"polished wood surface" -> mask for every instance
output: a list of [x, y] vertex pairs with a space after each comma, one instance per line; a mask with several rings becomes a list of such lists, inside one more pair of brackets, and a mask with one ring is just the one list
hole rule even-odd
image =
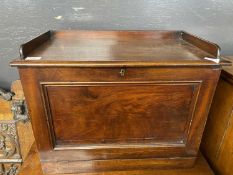
[[40, 47], [31, 52], [27, 57], [36, 57], [40, 56], [44, 60], [68, 60], [91, 61], [153, 61], [158, 59], [161, 60], [173, 60], [177, 59], [186, 60], [200, 60], [200, 58], [211, 57], [211, 55], [197, 48], [193, 48], [193, 46], [187, 42], [183, 40], [171, 33], [165, 32], [167, 33], [162, 32], [158, 34], [154, 32], [149, 33], [141, 32], [100, 32], [100, 34], [96, 32], [84, 32], [62, 33], [56, 33], [51, 39], [46, 42]]
[[[23, 45], [21, 51], [22, 58], [26, 60], [25, 62], [17, 61], [12, 62], [12, 65], [28, 65], [32, 66], [39, 65], [48, 65], [53, 66], [58, 65], [66, 66], [64, 65], [81, 66], [89, 65], [96, 66], [112, 66], [117, 65], [138, 66], [148, 66], [155, 65], [159, 66], [176, 65], [196, 65], [200, 66], [213, 65], [220, 65], [217, 63], [204, 59], [205, 57], [217, 59], [219, 47], [217, 45], [201, 39], [182, 31], [51, 31]], [[219, 64], [228, 64], [227, 61], [222, 60]], [[139, 65], [138, 62], [142, 62]]]
[[[42, 166], [45, 173], [78, 173], [102, 171], [132, 170], [136, 168], [146, 169], [150, 168], [175, 167], [192, 167], [199, 152], [199, 147], [212, 98], [221, 70], [221, 63], [216, 63], [204, 60], [198, 54], [204, 51], [214, 53], [214, 48], [218, 46], [193, 37], [186, 37], [192, 44], [188, 46], [192, 47], [199, 58], [195, 59], [191, 57], [183, 58], [178, 48], [176, 56], [180, 55], [179, 62], [183, 64], [177, 64], [170, 52], [175, 48], [183, 46], [177, 38], [178, 32], [156, 32], [61, 32], [55, 33], [55, 42], [40, 44], [38, 48], [34, 46], [42, 41], [37, 39], [33, 46], [29, 47], [31, 42], [22, 48], [22, 52], [29, 54], [41, 50], [36, 56], [40, 55], [45, 58], [35, 62], [22, 59], [17, 64], [13, 61], [12, 65], [18, 65], [20, 75], [32, 122], [35, 137], [40, 154]], [[87, 46], [94, 43], [91, 47], [97, 46], [100, 38], [99, 46], [109, 48], [108, 40], [117, 34], [120, 34], [116, 40], [120, 40], [119, 48], [113, 51], [125, 54], [123, 49], [136, 50], [142, 51], [142, 58], [127, 57], [130, 64], [118, 62], [111, 53], [107, 59], [104, 50], [99, 51], [105, 56], [100, 58], [106, 61], [99, 61], [98, 52], [94, 53], [90, 50], [91, 58], [94, 62], [88, 59], [78, 66], [70, 55], [78, 56], [80, 54], [74, 54], [70, 48], [79, 51], [86, 51]], [[64, 65], [61, 59], [53, 60], [56, 64], [47, 64], [49, 60], [42, 55], [49, 53], [50, 49], [54, 47], [53, 53], [60, 57], [61, 53], [57, 52], [56, 37], [61, 38], [64, 45], [63, 49], [69, 63]], [[168, 45], [167, 53], [163, 52], [159, 55], [155, 47], [155, 52], [151, 51], [151, 39], [163, 41]], [[168, 40], [173, 38], [178, 42], [173, 46], [169, 46]], [[152, 55], [161, 59], [146, 57]], [[183, 48], [184, 56], [187, 49]], [[103, 37], [107, 43], [103, 44]], [[24, 52], [31, 49], [33, 52]], [[201, 63], [197, 65], [196, 59]], [[164, 46], [158, 50], [163, 50]], [[77, 37], [81, 40], [76, 41]]]
[[[233, 136], [233, 81], [233, 67], [228, 68], [224, 68], [224, 69], [221, 75], [213, 101], [211, 108], [209, 117], [207, 123], [205, 132], [203, 138], [202, 145], [202, 149], [206, 157], [212, 166], [215, 171], [219, 174], [224, 175], [228, 175], [233, 173], [233, 165], [232, 167], [233, 159], [233, 144], [232, 140]], [[233, 56], [229, 59], [233, 60]]]
[[104, 144], [104, 145], [117, 143], [126, 144], [152, 143], [160, 144], [166, 143], [177, 144], [183, 143], [187, 140], [185, 138], [189, 129], [187, 123], [190, 123], [192, 113], [189, 112], [195, 102], [199, 87], [199, 83], [179, 83], [175, 84], [174, 82], [165, 84], [148, 82], [150, 83], [133, 83], [93, 83], [92, 84], [80, 83], [75, 85], [70, 83], [55, 85], [46, 85], [46, 91], [48, 96], [53, 124], [56, 140], [55, 147], [64, 145], [83, 144]]
[[[72, 167], [80, 164], [79, 160], [96, 160], [119, 159], [148, 158], [153, 159], [154, 163], [147, 162], [149, 166], [161, 166], [161, 160], [165, 164], [171, 166], [192, 166], [198, 151], [201, 137], [212, 96], [220, 73], [217, 69], [212, 70], [207, 68], [197, 69], [188, 68], [178, 69], [168, 68], [164, 69], [144, 68], [137, 69], [133, 68], [128, 68], [124, 77], [119, 75], [120, 68], [111, 68], [107, 69], [93, 68], [26, 68], [20, 67], [20, 72], [22, 83], [24, 88], [25, 96], [28, 101], [29, 110], [32, 118], [32, 122], [35, 135], [41, 155], [43, 166], [46, 171], [55, 171], [54, 167], [49, 164], [55, 164], [59, 161], [66, 166], [59, 171], [68, 171], [66, 167], [74, 171], [87, 171], [87, 169], [78, 170]], [[111, 89], [112, 94], [117, 93], [120, 99], [124, 97], [133, 102], [136, 100], [129, 94], [138, 94], [134, 84], [140, 83], [145, 86], [140, 91], [139, 97], [142, 97], [145, 92], [149, 99], [149, 92], [152, 86], [146, 87], [145, 82], [152, 84], [157, 82], [157, 92], [151, 92], [154, 101], [154, 105], [151, 100], [143, 100], [145, 104], [151, 105], [153, 104], [156, 109], [163, 108], [168, 111], [158, 114], [162, 117], [160, 121], [153, 112], [150, 115], [144, 106], [139, 114], [151, 118], [155, 122], [151, 124], [146, 121], [140, 120], [148, 125], [146, 129], [143, 127], [137, 127], [135, 133], [141, 134], [141, 132], [150, 136], [164, 136], [170, 133], [170, 138], [167, 137], [164, 143], [159, 142], [158, 138], [155, 138], [153, 143], [137, 142], [133, 144], [125, 141], [126, 145], [121, 145], [125, 142], [119, 142], [119, 144], [114, 144], [98, 145], [104, 143], [98, 142], [95, 144], [88, 142], [81, 142], [85, 146], [73, 142], [63, 145], [56, 142], [58, 137], [54, 135], [54, 131], [61, 134], [63, 141], [72, 140], [78, 140], [73, 133], [80, 131], [90, 138], [94, 138], [96, 142], [101, 138], [106, 138], [106, 136], [96, 137], [104, 131], [103, 127], [109, 127], [108, 122], [98, 125], [98, 122], [105, 121], [100, 118], [99, 120], [93, 120], [87, 114], [89, 113], [82, 112], [81, 118], [70, 122], [64, 121], [79, 116], [77, 111], [83, 103], [83, 100], [87, 98], [90, 104], [94, 96], [88, 90], [85, 94], [85, 88], [91, 88], [89, 84], [115, 83], [115, 87]], [[94, 109], [99, 109], [94, 114], [99, 117], [106, 112], [111, 111], [109, 118], [114, 118], [114, 108], [103, 108], [98, 106], [86, 111]], [[130, 129], [125, 130], [124, 126], [125, 120], [116, 125], [113, 121], [111, 125], [123, 131], [123, 138], [132, 137]], [[122, 88], [122, 95], [117, 92], [121, 92], [118, 85], [122, 83], [127, 85], [131, 83], [131, 90], [123, 90], [128, 86]], [[168, 98], [166, 94], [173, 93], [169, 98], [173, 98], [167, 104], [173, 109], [168, 109], [162, 101]], [[185, 161], [181, 164], [177, 165], [170, 157], [176, 158], [178, 162], [181, 156]], [[170, 84], [174, 85], [169, 89], [164, 86], [159, 91], [160, 84]], [[72, 95], [75, 100], [71, 109], [64, 105], [69, 105]], [[172, 116], [182, 115], [185, 118], [175, 121]], [[183, 136], [183, 142], [177, 143], [177, 136]], [[65, 122], [59, 124], [59, 113], [64, 114], [61, 119]], [[150, 127], [155, 125], [161, 133], [157, 133]], [[103, 95], [110, 90], [107, 85], [104, 91], [100, 89]], [[80, 90], [76, 85], [81, 83], [86, 85]], [[88, 127], [84, 125], [89, 125], [89, 130], [83, 132], [82, 127]], [[57, 86], [52, 91], [46, 90], [47, 87]], [[66, 165], [65, 160], [72, 160], [74, 163]], [[188, 97], [185, 101], [178, 99], [179, 96]], [[197, 84], [195, 88], [191, 88], [190, 83]], [[121, 167], [114, 163], [112, 169]], [[113, 130], [109, 130], [110, 134], [118, 133]], [[60, 103], [65, 106], [52, 107]], [[113, 99], [105, 95], [105, 100]], [[174, 110], [170, 116], [168, 114], [169, 110]], [[81, 123], [80, 127], [72, 127], [72, 125], [76, 126]], [[155, 133], [148, 133], [148, 129]], [[91, 130], [99, 131], [97, 134]], [[176, 81], [181, 84], [176, 86]], [[130, 128], [130, 123], [128, 122], [128, 128]], [[191, 93], [196, 91], [197, 89], [198, 93]], [[81, 100], [78, 104], [76, 100]], [[171, 143], [175, 139], [176, 143]], [[106, 166], [106, 168], [111, 168], [111, 166]], [[53, 95], [57, 93], [58, 97]], [[180, 107], [182, 103], [184, 108]], [[135, 123], [132, 117], [132, 123]], [[172, 134], [171, 131], [177, 131]], [[115, 139], [121, 135], [118, 134]], [[126, 120], [128, 115], [125, 115]], [[172, 122], [175, 125], [171, 126]], [[128, 112], [125, 114], [132, 114]], [[153, 93], [158, 95], [154, 96]]]
[[[208, 164], [205, 160], [201, 154], [199, 154], [198, 158], [195, 165], [191, 168], [173, 169], [153, 169], [141, 170], [121, 171], [111, 171], [99, 173], [82, 173], [80, 174], [97, 175], [212, 175], [214, 174], [212, 170], [210, 168]], [[41, 167], [41, 166], [38, 153], [35, 144], [34, 144], [31, 149], [25, 161], [22, 166], [21, 171], [20, 169], [19, 175], [32, 175], [53, 175], [51, 174], [43, 174]], [[76, 174], [68, 174], [71, 175], [78, 175]], [[62, 174], [60, 175], [64, 175], [66, 174]]]

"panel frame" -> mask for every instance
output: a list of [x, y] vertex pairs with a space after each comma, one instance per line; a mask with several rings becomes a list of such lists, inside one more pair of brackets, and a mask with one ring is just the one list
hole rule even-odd
[[[202, 81], [123, 81], [125, 82], [119, 81], [114, 82], [40, 82], [40, 87], [42, 91], [42, 96], [44, 107], [46, 114], [50, 136], [52, 140], [52, 146], [54, 150], [68, 150], [87, 149], [87, 145], [88, 145], [88, 149], [94, 148], [95, 149], [100, 149], [107, 148], [109, 149], [114, 148], [112, 149], [133, 148], [131, 147], [137, 148], [160, 147], [173, 147], [180, 146], [185, 147], [187, 142], [187, 138], [189, 137], [190, 129], [192, 123], [198, 97]], [[193, 89], [193, 93], [189, 109], [189, 114], [186, 121], [185, 127], [184, 138], [183, 142], [177, 143], [151, 143], [140, 143], [118, 144], [120, 145], [114, 144], [89, 144], [80, 146], [57, 145], [56, 144], [56, 139], [52, 115], [47, 88], [50, 87], [91, 87], [96, 86], [94, 87], [103, 86], [128, 86], [126, 85], [135, 86], [141, 86], [148, 85], [154, 86], [161, 85], [170, 86], [174, 86], [191, 85], [196, 87]]]

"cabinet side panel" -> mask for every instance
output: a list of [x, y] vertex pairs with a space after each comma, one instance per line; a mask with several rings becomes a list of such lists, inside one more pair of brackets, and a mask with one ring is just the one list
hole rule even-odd
[[27, 103], [29, 115], [30, 116], [32, 125], [33, 131], [37, 145], [38, 148], [41, 152], [51, 150], [52, 148], [52, 144], [47, 121], [46, 115], [43, 103], [43, 100], [41, 96], [41, 90], [39, 85], [38, 87], [38, 74], [33, 70], [35, 69], [21, 67], [23, 68], [19, 68], [19, 72], [25, 98]]

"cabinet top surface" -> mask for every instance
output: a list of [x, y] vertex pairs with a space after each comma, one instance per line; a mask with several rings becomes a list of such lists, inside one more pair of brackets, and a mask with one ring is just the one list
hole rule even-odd
[[105, 64], [121, 64], [126, 63], [131, 64], [164, 64], [185, 65], [189, 64], [210, 65], [216, 65], [214, 61], [205, 60], [206, 57], [216, 59], [219, 55], [219, 47], [214, 44], [182, 31], [49, 31], [21, 46], [21, 59], [14, 61], [10, 64], [14, 66], [25, 65], [29, 65], [58, 64], [62, 65], [71, 64]]

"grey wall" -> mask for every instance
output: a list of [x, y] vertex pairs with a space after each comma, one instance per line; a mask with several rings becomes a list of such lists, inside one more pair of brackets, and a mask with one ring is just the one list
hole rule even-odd
[[0, 0], [0, 87], [9, 88], [12, 81], [17, 79], [18, 75], [15, 68], [10, 68], [8, 65], [11, 60], [19, 56], [18, 52], [20, 44], [50, 29], [119, 29], [123, 30], [130, 29], [182, 29], [217, 43], [222, 47], [222, 54], [229, 55], [233, 55], [233, 0], [65, 0]]

